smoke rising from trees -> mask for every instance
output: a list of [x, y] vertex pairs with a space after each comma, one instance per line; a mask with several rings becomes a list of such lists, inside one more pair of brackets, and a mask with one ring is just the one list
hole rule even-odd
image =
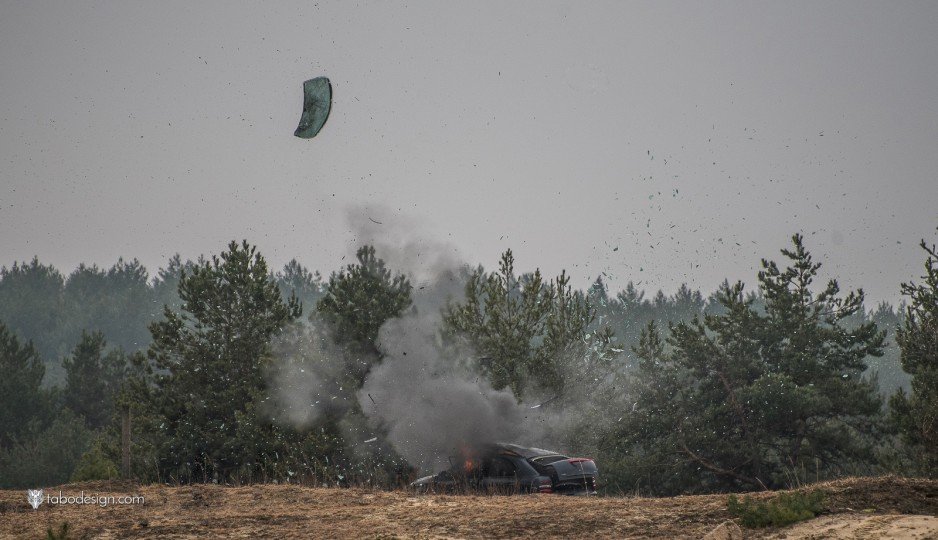
[[509, 390], [494, 390], [484, 377], [470, 370], [476, 354], [466, 348], [453, 345], [447, 346], [440, 332], [441, 322], [440, 313], [446, 299], [454, 297], [461, 291], [453, 273], [447, 272], [415, 294], [415, 309], [405, 316], [388, 321], [381, 329], [380, 344], [385, 356], [383, 362], [372, 370], [358, 394], [358, 401], [373, 424], [386, 426], [388, 438], [399, 452], [412, 464], [428, 472], [446, 466], [446, 457], [459, 455], [462, 448], [499, 440], [523, 440], [530, 430], [525, 409]]

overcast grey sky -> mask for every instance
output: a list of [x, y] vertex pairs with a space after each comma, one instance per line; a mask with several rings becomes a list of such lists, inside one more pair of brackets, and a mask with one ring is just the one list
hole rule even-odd
[[[413, 236], [448, 243], [466, 261], [494, 267], [499, 253], [511, 246], [522, 270], [539, 266], [550, 275], [566, 267], [581, 286], [603, 272], [615, 288], [633, 279], [645, 288], [672, 291], [682, 282], [710, 291], [725, 277], [754, 284], [760, 257], [775, 257], [799, 229], [827, 272], [847, 287], [864, 286], [871, 300], [898, 299], [898, 283], [921, 273], [920, 237], [934, 239], [938, 216], [938, 2], [545, 3], [339, 3], [123, 2], [89, 3], [2, 2], [0, 13], [0, 265], [35, 256], [68, 272], [82, 261], [108, 266], [120, 256], [138, 258], [153, 272], [177, 251], [184, 257], [220, 252], [231, 238], [255, 242], [275, 268], [294, 257], [311, 268], [331, 272], [354, 247], [361, 227], [399, 237], [402, 223], [412, 224]], [[332, 115], [319, 137], [307, 141], [292, 136], [300, 115], [303, 79], [330, 76], [335, 91]]]

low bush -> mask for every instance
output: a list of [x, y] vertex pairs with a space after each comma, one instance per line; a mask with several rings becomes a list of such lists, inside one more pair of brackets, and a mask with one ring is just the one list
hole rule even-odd
[[741, 500], [735, 495], [730, 495], [728, 501], [728, 510], [735, 517], [739, 518], [742, 525], [750, 528], [774, 526], [779, 527], [814, 518], [823, 511], [824, 493], [818, 489], [810, 492], [800, 492], [782, 493], [770, 499], [762, 501], [754, 501], [751, 496], [746, 496]]

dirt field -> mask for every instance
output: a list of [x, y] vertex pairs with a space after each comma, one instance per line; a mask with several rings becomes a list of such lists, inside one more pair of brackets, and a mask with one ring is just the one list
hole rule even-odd
[[[43, 538], [48, 528], [58, 529], [64, 521], [70, 525], [70, 538], [184, 538], [207, 537], [250, 538], [466, 538], [537, 537], [574, 538], [675, 537], [700, 538], [712, 532], [715, 538], [740, 538], [740, 531], [733, 522], [713, 531], [731, 518], [726, 509], [726, 495], [661, 498], [573, 498], [548, 495], [506, 496], [415, 496], [402, 492], [378, 492], [356, 489], [313, 488], [283, 485], [258, 485], [247, 487], [134, 485], [117, 483], [83, 483], [44, 490], [46, 494], [85, 495], [143, 495], [144, 504], [78, 505], [43, 504], [35, 511], [28, 503], [25, 491], [0, 491], [0, 538]], [[829, 512], [816, 519], [781, 530], [742, 530], [742, 537], [803, 538], [938, 538], [938, 481], [881, 478], [844, 480], [820, 485], [828, 494], [825, 504]]]

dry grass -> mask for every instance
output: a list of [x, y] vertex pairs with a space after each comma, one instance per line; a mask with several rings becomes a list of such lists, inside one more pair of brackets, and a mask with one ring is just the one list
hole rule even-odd
[[[74, 538], [184, 538], [207, 537], [252, 538], [481, 538], [531, 536], [566, 538], [631, 537], [699, 538], [731, 517], [726, 509], [726, 495], [690, 496], [667, 498], [574, 498], [551, 495], [503, 496], [414, 496], [405, 492], [381, 492], [356, 489], [313, 488], [287, 485], [256, 485], [247, 487], [134, 485], [121, 483], [80, 483], [45, 490], [49, 493], [85, 494], [144, 495], [144, 505], [80, 506], [57, 506], [45, 504], [35, 511], [27, 504], [25, 491], [0, 491], [0, 538], [43, 538], [47, 528], [57, 529], [64, 522], [68, 522]], [[850, 479], [817, 485], [828, 494], [825, 504], [831, 514], [913, 514], [938, 515], [938, 481], [892, 478]], [[770, 534], [774, 531], [750, 531], [746, 534]], [[772, 494], [753, 494], [758, 499]]]

